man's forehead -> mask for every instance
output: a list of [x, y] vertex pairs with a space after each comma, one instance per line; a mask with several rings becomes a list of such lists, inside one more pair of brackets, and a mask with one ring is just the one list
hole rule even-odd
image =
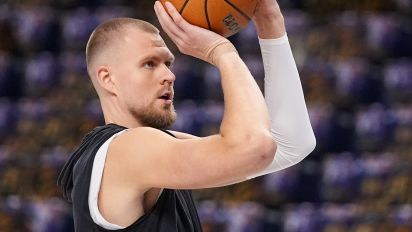
[[146, 32], [139, 29], [134, 29], [136, 28], [130, 29], [125, 31], [121, 36], [120, 34], [121, 42], [117, 44], [118, 48], [118, 52], [122, 51], [126, 54], [130, 54], [132, 56], [138, 57], [141, 59], [148, 57], [163, 57], [163, 59], [174, 60], [174, 56], [170, 51], [162, 38], [159, 34], [155, 33]]
[[160, 35], [153, 34], [152, 43], [154, 46], [159, 47], [166, 47], [166, 45], [164, 41]]
[[163, 39], [159, 34], [155, 33], [146, 32], [140, 29], [133, 28], [126, 31], [125, 35], [124, 33], [124, 38], [126, 42], [134, 43], [138, 43], [146, 47], [149, 46], [162, 47], [166, 47], [166, 45]]
[[[148, 51], [156, 51], [156, 52], [161, 54], [162, 55], [172, 56], [172, 55], [170, 51], [166, 45], [164, 41], [160, 35], [146, 33], [147, 38], [144, 43], [143, 43], [139, 45]], [[148, 49], [151, 48], [153, 49]]]

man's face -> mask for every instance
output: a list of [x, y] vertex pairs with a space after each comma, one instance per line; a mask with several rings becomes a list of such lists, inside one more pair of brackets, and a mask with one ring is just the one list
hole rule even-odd
[[122, 109], [126, 111], [139, 121], [141, 125], [162, 129], [169, 127], [176, 119], [176, 115], [173, 104], [173, 99], [174, 93], [173, 86], [175, 77], [169, 68], [173, 61], [174, 57], [159, 35], [149, 33], [136, 29], [129, 29], [121, 41], [122, 41], [116, 52], [118, 57], [112, 57], [117, 60], [112, 68], [116, 83], [116, 93], [119, 99]]

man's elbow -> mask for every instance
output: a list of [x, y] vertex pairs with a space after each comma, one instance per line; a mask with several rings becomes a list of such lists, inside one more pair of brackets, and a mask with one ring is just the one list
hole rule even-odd
[[300, 159], [299, 161], [303, 160], [306, 157], [315, 149], [316, 145], [316, 138], [312, 130], [311, 133], [309, 133], [300, 140], [297, 151], [296, 153], [299, 154]]
[[265, 133], [264, 131], [258, 131], [255, 133], [243, 134], [242, 138], [239, 136], [235, 143], [232, 143], [232, 149], [237, 150], [237, 154], [243, 157], [247, 157], [247, 159], [241, 159], [245, 161], [242, 165], [242, 171], [249, 175], [255, 173], [264, 169], [272, 163], [276, 152], [277, 146], [275, 141], [269, 132]]
[[299, 137], [296, 137], [294, 140], [290, 140], [290, 143], [279, 146], [280, 152], [277, 154], [279, 155], [287, 157], [288, 163], [284, 165], [288, 167], [295, 165], [299, 163], [303, 160], [315, 149], [316, 145], [316, 138], [312, 130], [311, 130], [307, 133], [301, 133]]
[[255, 154], [259, 156], [258, 159], [260, 161], [257, 166], [257, 170], [261, 170], [265, 168], [270, 165], [273, 161], [277, 149], [277, 145], [275, 141], [272, 137], [273, 136], [267, 135], [269, 136], [262, 136], [256, 144], [255, 148], [256, 150]]

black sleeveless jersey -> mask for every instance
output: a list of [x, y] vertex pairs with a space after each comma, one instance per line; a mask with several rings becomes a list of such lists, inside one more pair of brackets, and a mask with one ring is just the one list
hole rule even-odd
[[[113, 135], [127, 128], [112, 124], [108, 125], [97, 127], [87, 134], [78, 148], [72, 155], [61, 171], [58, 180], [58, 185], [62, 188], [64, 197], [72, 203], [75, 228], [76, 232], [104, 232], [111, 231], [96, 225], [90, 215], [88, 200], [90, 182], [93, 164], [96, 153], [103, 143]], [[197, 232], [202, 230], [194, 202], [192, 198], [191, 191], [185, 190], [180, 190], [164, 189], [156, 203], [148, 212], [128, 227], [114, 231], [125, 232]], [[164, 131], [172, 136], [169, 132]]]

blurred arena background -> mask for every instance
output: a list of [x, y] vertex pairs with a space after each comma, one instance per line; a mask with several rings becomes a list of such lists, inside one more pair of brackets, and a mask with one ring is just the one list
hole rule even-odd
[[[205, 232], [270, 232], [278, 231], [293, 232], [412, 232], [412, 0], [280, 0], [286, 18], [288, 33], [301, 76], [312, 123], [317, 139], [317, 148], [307, 159], [292, 168], [240, 184], [223, 188], [195, 191], [199, 212]], [[157, 23], [152, 10], [153, 0], [0, 0], [0, 231], [73, 232], [70, 206], [61, 198], [61, 192], [56, 186], [57, 175], [73, 149], [90, 129], [103, 123], [99, 103], [86, 75], [84, 57], [85, 44], [92, 29], [103, 20], [118, 16], [131, 16]], [[201, 136], [216, 132], [223, 112], [218, 72], [215, 68], [188, 57], [179, 56], [173, 68], [177, 76], [175, 86], [178, 121], [173, 128]], [[257, 40], [253, 27], [249, 27], [232, 39], [257, 80], [262, 87], [263, 73]]]

